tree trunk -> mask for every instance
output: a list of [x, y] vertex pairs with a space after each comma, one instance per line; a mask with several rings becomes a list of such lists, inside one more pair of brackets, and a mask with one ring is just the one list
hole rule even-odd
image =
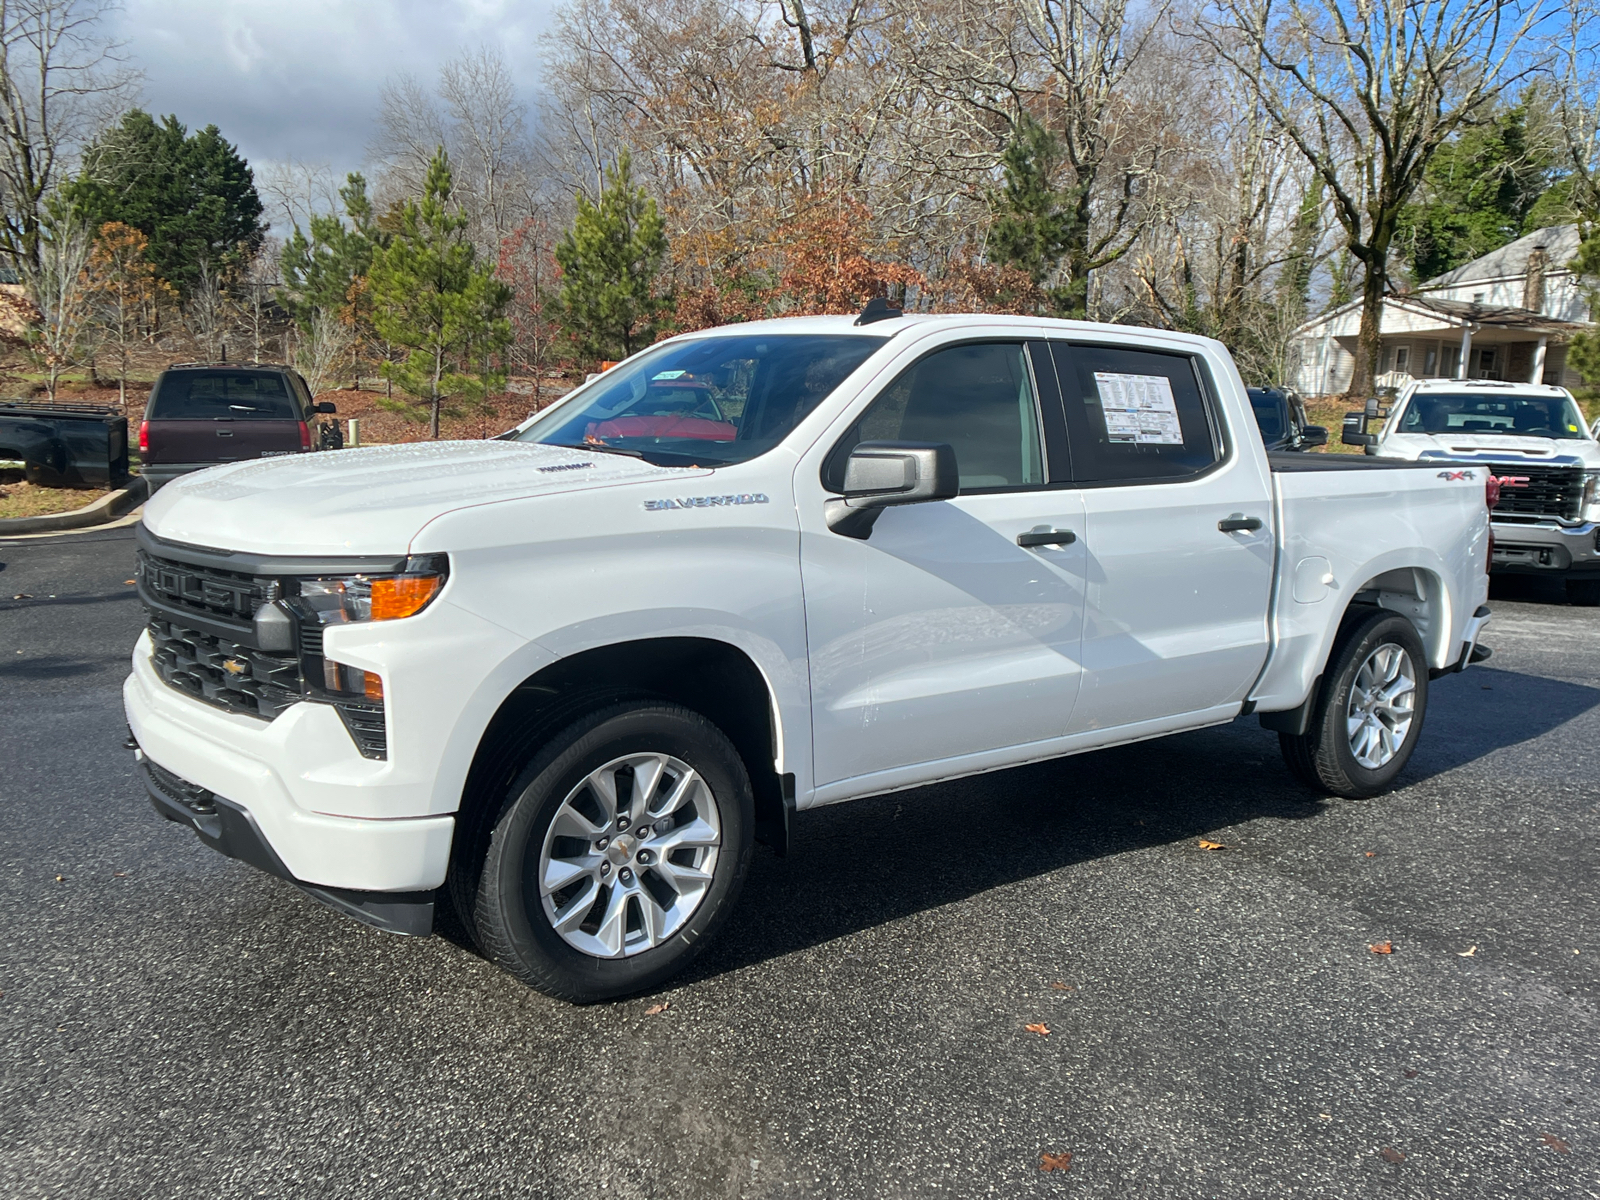
[[1375, 255], [1364, 262], [1361, 314], [1355, 362], [1347, 395], [1364, 400], [1373, 393], [1381, 345], [1381, 324], [1386, 283], [1386, 261]]

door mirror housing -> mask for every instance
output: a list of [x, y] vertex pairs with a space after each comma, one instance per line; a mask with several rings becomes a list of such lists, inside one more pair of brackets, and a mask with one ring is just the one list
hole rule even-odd
[[319, 402], [315, 404], [315, 412], [323, 414], [332, 414], [337, 412], [336, 404], [332, 402]]
[[880, 513], [887, 507], [948, 499], [959, 494], [959, 478], [954, 448], [946, 443], [873, 441], [859, 443], [851, 452], [844, 471], [843, 497], [828, 500], [826, 519], [830, 529], [844, 536], [866, 540]]
[[1299, 439], [1301, 446], [1306, 448], [1327, 445], [1329, 438], [1328, 431], [1325, 427], [1317, 425], [1306, 425], [1301, 428]]
[[1366, 432], [1365, 428], [1368, 414], [1364, 412], [1351, 412], [1344, 415], [1341, 441], [1346, 445], [1369, 446], [1375, 445], [1378, 440], [1377, 435]]

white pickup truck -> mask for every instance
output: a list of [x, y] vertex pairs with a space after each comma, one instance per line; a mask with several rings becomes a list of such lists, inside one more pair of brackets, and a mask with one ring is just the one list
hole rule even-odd
[[1585, 428], [1585, 419], [1570, 392], [1560, 386], [1496, 381], [1431, 379], [1414, 381], [1401, 392], [1375, 432], [1366, 414], [1348, 414], [1345, 442], [1365, 445], [1369, 454], [1423, 462], [1471, 464], [1496, 478], [1498, 497], [1492, 516], [1492, 572], [1538, 575], [1564, 580], [1569, 602], [1586, 606], [1600, 605], [1600, 447], [1595, 430]]
[[1201, 337], [1124, 327], [995, 316], [909, 316], [875, 302], [859, 317], [790, 318], [692, 333], [649, 347], [498, 440], [379, 447], [221, 466], [173, 481], [148, 503], [139, 533], [139, 590], [151, 618], [134, 651], [124, 702], [142, 777], [155, 807], [215, 848], [289, 880], [342, 911], [388, 930], [424, 934], [447, 903], [483, 952], [534, 987], [579, 1002], [650, 988], [680, 969], [727, 915], [758, 839], [784, 851], [794, 811], [1259, 715], [1303, 784], [1342, 796], [1371, 796], [1392, 783], [1420, 737], [1431, 679], [1483, 657], [1489, 527], [1482, 471], [1330, 455], [1265, 453], [1242, 381], [1224, 347]]

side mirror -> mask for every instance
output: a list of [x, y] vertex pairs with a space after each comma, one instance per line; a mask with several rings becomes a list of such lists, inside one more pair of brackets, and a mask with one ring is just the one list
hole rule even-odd
[[1363, 412], [1353, 412], [1344, 415], [1341, 440], [1344, 445], [1371, 446], [1376, 444], [1378, 440], [1377, 435], [1365, 432], [1367, 414]]
[[959, 491], [959, 478], [954, 448], [945, 443], [872, 441], [859, 443], [849, 455], [844, 474], [842, 498], [828, 500], [826, 517], [829, 528], [840, 535], [865, 540], [879, 516], [886, 507], [953, 498]]
[[1328, 431], [1325, 427], [1317, 425], [1306, 425], [1301, 428], [1299, 441], [1302, 447], [1313, 447], [1326, 445], [1329, 439]]
[[326, 414], [332, 414], [337, 412], [336, 404], [332, 402], [317, 402], [314, 407], [317, 413]]

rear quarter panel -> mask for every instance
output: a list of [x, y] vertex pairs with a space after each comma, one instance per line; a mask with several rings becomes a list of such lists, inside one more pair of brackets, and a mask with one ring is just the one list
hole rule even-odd
[[1273, 604], [1274, 653], [1251, 696], [1263, 712], [1292, 708], [1302, 703], [1327, 662], [1342, 617], [1358, 593], [1388, 571], [1412, 572], [1420, 597], [1419, 621], [1430, 667], [1445, 667], [1457, 659], [1466, 621], [1487, 596], [1488, 523], [1482, 472], [1451, 480], [1443, 469], [1399, 467], [1392, 469], [1282, 472], [1272, 476], [1283, 551]]

